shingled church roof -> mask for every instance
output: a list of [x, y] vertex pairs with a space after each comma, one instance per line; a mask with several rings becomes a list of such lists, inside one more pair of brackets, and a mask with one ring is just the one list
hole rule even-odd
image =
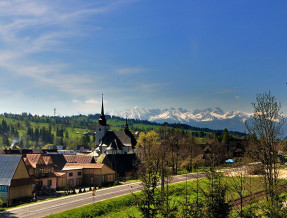
[[105, 135], [102, 140], [102, 144], [104, 144], [114, 149], [115, 150], [123, 150], [121, 149], [125, 146], [130, 146], [133, 148], [134, 148], [137, 142], [133, 134], [129, 131], [108, 131]]

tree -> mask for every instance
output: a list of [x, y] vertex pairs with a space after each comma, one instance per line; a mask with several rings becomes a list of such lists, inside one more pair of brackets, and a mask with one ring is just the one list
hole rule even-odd
[[218, 218], [226, 218], [229, 216], [230, 210], [230, 205], [226, 202], [226, 198], [227, 186], [222, 178], [223, 176], [221, 172], [216, 172], [214, 167], [209, 170], [211, 171], [206, 173], [206, 176], [208, 180], [208, 185], [206, 189], [201, 189], [205, 198], [205, 208], [206, 206], [205, 214], [206, 212], [205, 217]]
[[257, 158], [257, 161], [261, 162], [263, 166], [264, 176], [264, 180], [266, 193], [267, 205], [267, 209], [266, 213], [271, 217], [278, 217], [280, 210], [280, 206], [278, 188], [278, 175], [276, 163], [277, 157], [277, 145], [281, 131], [282, 126], [284, 122], [284, 119], [281, 112], [281, 104], [277, 102], [276, 98], [272, 96], [270, 90], [268, 93], [258, 94], [256, 98], [256, 102], [252, 103], [254, 109], [254, 113], [252, 119], [250, 123], [246, 123], [247, 128], [250, 134], [255, 137], [251, 137], [251, 145], [257, 152], [250, 154]]
[[88, 134], [84, 134], [81, 138], [81, 140], [80, 144], [83, 145], [88, 145], [90, 142], [90, 138]]
[[181, 157], [185, 159], [185, 161], [183, 164], [185, 163], [185, 167], [187, 171], [192, 172], [193, 172], [194, 166], [195, 165], [194, 160], [195, 157], [200, 154], [199, 147], [196, 143], [194, 138], [191, 133], [186, 133], [182, 141], [182, 146]]
[[73, 186], [72, 181], [71, 183], [70, 181], [66, 183], [65, 188], [65, 194], [70, 194], [72, 190], [73, 192], [74, 189], [74, 184]]
[[162, 202], [163, 198], [159, 194], [157, 190], [157, 185], [160, 180], [160, 176], [163, 171], [161, 167], [163, 164], [162, 155], [160, 147], [159, 137], [157, 133], [153, 131], [151, 131], [146, 134], [142, 133], [140, 134], [136, 148], [137, 153], [139, 158], [141, 162], [139, 170], [139, 177], [141, 181], [142, 189], [142, 195], [139, 197], [137, 197], [139, 210], [141, 211], [144, 217], [154, 217], [161, 209]]
[[178, 128], [174, 129], [172, 129], [168, 136], [168, 140], [166, 140], [166, 142], [169, 146], [169, 152], [171, 156], [170, 158], [171, 160], [172, 169], [172, 173], [173, 175], [177, 175], [178, 167], [179, 151], [180, 145], [180, 141], [182, 137], [181, 130]]
[[10, 147], [10, 142], [8, 137], [7, 134], [4, 134], [2, 139], [2, 143], [5, 145], [3, 146]]
[[182, 210], [183, 211], [179, 211], [179, 217], [188, 217], [199, 218], [204, 217], [205, 210], [204, 209], [204, 202], [202, 198], [200, 196], [200, 192], [199, 179], [197, 176], [196, 181], [196, 187], [191, 189], [192, 192], [195, 193], [195, 197], [192, 198], [188, 192], [187, 180], [186, 179], [185, 186], [185, 198], [182, 205], [183, 205]]
[[68, 139], [69, 137], [69, 133], [67, 129], [65, 132], [65, 138]]
[[228, 130], [226, 128], [223, 130], [222, 137], [222, 144], [229, 144], [230, 138], [230, 136]]

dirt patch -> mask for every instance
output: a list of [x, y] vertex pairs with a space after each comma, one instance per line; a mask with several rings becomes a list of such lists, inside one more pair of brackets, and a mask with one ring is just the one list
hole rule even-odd
[[281, 179], [286, 179], [287, 181], [287, 169], [279, 169], [278, 172], [279, 170], [278, 178]]
[[[224, 176], [230, 176], [228, 177], [232, 176], [233, 177], [242, 175], [245, 176], [249, 175], [247, 176], [257, 177], [261, 177], [263, 175], [250, 175], [248, 174], [246, 170], [242, 170], [244, 171], [239, 171], [224, 173]], [[287, 181], [287, 168], [285, 169], [278, 169], [278, 178], [281, 179], [286, 179]]]

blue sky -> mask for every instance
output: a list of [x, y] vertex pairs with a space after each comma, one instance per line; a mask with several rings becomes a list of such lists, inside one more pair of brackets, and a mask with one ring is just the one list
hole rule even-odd
[[52, 115], [55, 107], [59, 115], [86, 114], [100, 112], [101, 93], [104, 93], [106, 111], [117, 111], [134, 107], [157, 108], [180, 107], [188, 109], [200, 109], [217, 106], [226, 111], [235, 110], [252, 112], [251, 103], [258, 93], [271, 91], [283, 105], [283, 112], [287, 112], [287, 88], [286, 84], [287, 66], [287, 1], [239, 0], [226, 1], [164, 0], [81, 1], [10, 0], [1, 0], [0, 8], [0, 113], [7, 112], [15, 113], [28, 112], [35, 114]]

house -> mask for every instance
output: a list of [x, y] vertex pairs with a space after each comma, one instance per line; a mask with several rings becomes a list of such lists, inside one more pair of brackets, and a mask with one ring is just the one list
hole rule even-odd
[[60, 188], [64, 188], [67, 183], [67, 173], [65, 172], [54, 172], [56, 176], [56, 189], [58, 190]]
[[65, 173], [66, 177], [66, 183], [70, 183], [74, 186], [81, 186], [83, 183], [83, 167], [81, 166], [67, 166], [60, 171], [63, 173]]
[[74, 186], [88, 185], [91, 186], [101, 186], [107, 183], [111, 183], [115, 181], [116, 176], [116, 172], [109, 167], [103, 164], [99, 164], [95, 163], [95, 160], [93, 156], [83, 155], [75, 155], [49, 154], [55, 165], [55, 173], [57, 176], [57, 180], [56, 185], [59, 189], [65, 187], [66, 183], [69, 182]]
[[[77, 152], [84, 153], [92, 151], [91, 150], [91, 148], [89, 146], [85, 145], [78, 145], [77, 148]], [[87, 135], [91, 135], [92, 134], [93, 136], [94, 133], [90, 133]]]
[[56, 180], [57, 175], [54, 172], [54, 165], [51, 157], [49, 156], [43, 156], [43, 154], [26, 154], [26, 157], [24, 158], [24, 162], [33, 181], [34, 181], [33, 188], [36, 191], [42, 189], [43, 187], [49, 189], [56, 189], [56, 184], [57, 178]]
[[231, 139], [228, 145], [227, 146], [228, 157], [230, 158], [243, 157], [245, 152], [245, 148], [247, 148], [247, 141], [242, 139]]
[[135, 153], [131, 154], [103, 154], [97, 159], [98, 163], [100, 163], [104, 164], [108, 166], [117, 172], [117, 176], [121, 179], [123, 178], [128, 179], [132, 179], [134, 176], [137, 170], [139, 161]]
[[4, 204], [9, 205], [22, 201], [32, 200], [32, 181], [23, 160], [21, 155], [0, 155], [0, 198]]
[[116, 176], [116, 172], [105, 164], [91, 163], [67, 163], [63, 169], [63, 171], [69, 172], [68, 173], [68, 181], [72, 182], [74, 186], [75, 185], [76, 185], [78, 180], [79, 185], [81, 180], [84, 185], [95, 186], [103, 186], [103, 185], [115, 182]]

